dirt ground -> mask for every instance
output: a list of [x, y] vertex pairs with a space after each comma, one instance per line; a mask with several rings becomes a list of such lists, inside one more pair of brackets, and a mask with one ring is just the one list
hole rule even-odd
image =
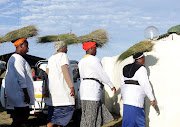
[[[28, 126], [26, 127], [46, 127], [46, 116], [43, 115], [39, 117], [31, 116], [29, 118], [26, 125]], [[11, 119], [9, 114], [7, 114], [5, 110], [1, 105], [0, 103], [0, 127], [10, 127], [11, 123], [12, 123], [12, 119]], [[122, 118], [116, 115], [113, 115], [115, 120], [110, 123], [107, 124], [102, 127], [121, 127], [121, 124]], [[81, 121], [77, 120], [71, 120], [69, 124], [65, 127], [79, 127], [79, 122]], [[77, 116], [74, 117], [77, 118]]]

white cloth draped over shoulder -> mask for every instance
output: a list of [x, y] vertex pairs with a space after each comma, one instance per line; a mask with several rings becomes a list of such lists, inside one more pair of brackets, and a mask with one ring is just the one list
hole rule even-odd
[[[13, 54], [10, 58], [8, 62], [7, 70], [5, 78], [5, 89], [7, 96], [7, 107], [25, 107], [30, 105], [34, 105], [35, 98], [34, 97], [34, 91], [32, 75], [31, 69], [28, 63], [21, 55], [17, 54]], [[24, 93], [22, 89], [23, 88], [27, 88], [27, 91], [29, 95], [30, 99], [30, 104], [28, 104], [24, 103]]]

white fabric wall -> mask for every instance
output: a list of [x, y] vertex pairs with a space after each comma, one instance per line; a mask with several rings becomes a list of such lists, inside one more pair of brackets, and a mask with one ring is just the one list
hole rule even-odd
[[[166, 39], [159, 40], [154, 42], [155, 44], [151, 52], [145, 53], [146, 59], [145, 65], [147, 69], [150, 82], [152, 84], [153, 92], [155, 96], [157, 105], [155, 107], [151, 107], [149, 99], [145, 99], [146, 124], [146, 127], [180, 127], [180, 107], [179, 109], [180, 103], [180, 80], [179, 82], [180, 76], [180, 36], [173, 34], [173, 40], [171, 39], [172, 35]], [[113, 97], [112, 93], [107, 86], [105, 89], [105, 96], [104, 101], [109, 110], [118, 114], [120, 113], [122, 115], [123, 110], [123, 106], [120, 93], [120, 77], [122, 73], [122, 69], [125, 65], [133, 62], [133, 58], [129, 57], [121, 62], [116, 62], [118, 56], [113, 57], [105, 57], [102, 59], [102, 63], [106, 72], [110, 77], [117, 90], [117, 94]]]

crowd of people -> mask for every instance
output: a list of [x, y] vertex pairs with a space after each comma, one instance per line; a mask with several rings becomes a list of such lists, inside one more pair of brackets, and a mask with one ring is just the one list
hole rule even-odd
[[[80, 61], [78, 65], [81, 83], [80, 84], [80, 92], [81, 108], [82, 112], [81, 116], [80, 127], [99, 127], [114, 120], [113, 116], [111, 114], [101, 100], [101, 92], [103, 89], [105, 83], [110, 87], [114, 94], [116, 94], [116, 89], [108, 76], [103, 69], [101, 62], [96, 56], [97, 42], [83, 42], [83, 49], [85, 50], [86, 54]], [[69, 59], [67, 55], [67, 44], [62, 41], [56, 41], [55, 46], [56, 53], [49, 58], [47, 67], [46, 72], [48, 76], [48, 96], [45, 101], [48, 106], [48, 110], [47, 127], [53, 127], [54, 125], [61, 126], [66, 126], [72, 118], [75, 108], [74, 106], [75, 104], [74, 96], [75, 92], [73, 84], [73, 76], [71, 67], [69, 63]], [[24, 126], [29, 116], [29, 106], [34, 104], [35, 99], [34, 96], [33, 80], [32, 75], [31, 68], [28, 63], [23, 57], [28, 51], [28, 41], [25, 39], [19, 39], [14, 42], [16, 49], [14, 54], [10, 58], [8, 62], [6, 75], [5, 78], [5, 89], [7, 96], [7, 104], [15, 108], [11, 116], [13, 120], [11, 127], [19, 127]], [[135, 62], [124, 67], [123, 70], [123, 74], [121, 78], [121, 92], [124, 105], [123, 119], [122, 126], [125, 127], [145, 127], [145, 116], [143, 107], [144, 103], [144, 99], [146, 94], [150, 100], [152, 105], [155, 106], [155, 101], [154, 97], [152, 93], [152, 89], [149, 82], [146, 69], [143, 65], [145, 61], [145, 57], [142, 53], [138, 53], [133, 56]]]

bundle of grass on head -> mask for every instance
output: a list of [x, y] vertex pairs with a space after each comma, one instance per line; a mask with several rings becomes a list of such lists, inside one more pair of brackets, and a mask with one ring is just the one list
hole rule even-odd
[[67, 33], [67, 34], [53, 35], [49, 35], [41, 37], [38, 38], [37, 43], [47, 43], [59, 41], [62, 41], [68, 45], [75, 44], [79, 43], [78, 42], [76, 35], [74, 34]]
[[0, 41], [1, 43], [10, 41], [13, 42], [17, 40], [22, 38], [26, 39], [30, 37], [36, 36], [38, 33], [38, 31], [36, 27], [32, 25], [29, 25], [29, 26], [21, 28], [22, 29], [15, 30], [8, 33], [4, 36], [1, 38], [0, 37]]
[[101, 47], [100, 48], [102, 47], [107, 43], [108, 39], [106, 31], [102, 29], [97, 29], [99, 30], [96, 30], [86, 35], [78, 37], [78, 42], [81, 43], [92, 41], [90, 42], [96, 42], [97, 43], [97, 47]]
[[124, 52], [119, 56], [117, 61], [122, 61], [130, 56], [139, 52], [147, 52], [151, 51], [154, 45], [150, 40], [145, 40], [143, 41], [142, 41], [134, 45]]
[[171, 27], [168, 31], [168, 32], [164, 34], [159, 36], [158, 40], [162, 39], [163, 38], [168, 37], [170, 34], [175, 33], [178, 35], [180, 35], [180, 25], [178, 25]]
[[168, 31], [168, 33], [172, 34], [170, 33], [175, 33], [179, 35], [180, 35], [180, 25], [178, 25], [171, 27]]
[[0, 43], [2, 43], [3, 37], [0, 36]]

